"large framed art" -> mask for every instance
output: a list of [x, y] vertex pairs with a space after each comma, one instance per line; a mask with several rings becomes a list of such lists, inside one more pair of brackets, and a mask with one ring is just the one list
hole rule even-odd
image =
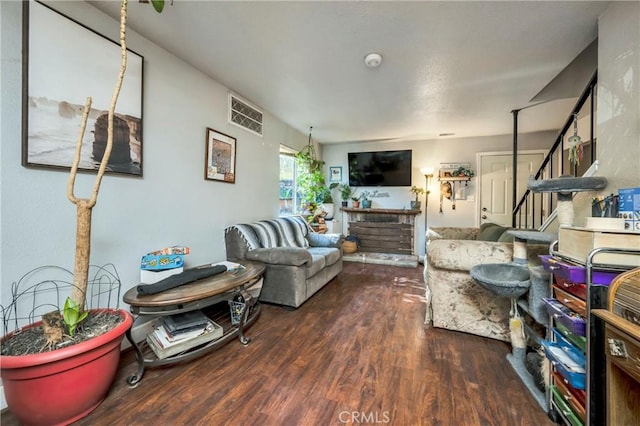
[[230, 183], [235, 183], [236, 149], [236, 138], [222, 133], [208, 127], [206, 133], [205, 156], [205, 180], [212, 180]]
[[[43, 4], [28, 0], [23, 7], [23, 103], [22, 166], [69, 170], [73, 160], [87, 97], [92, 97], [92, 104], [83, 140], [79, 170], [97, 171], [107, 142], [108, 111], [119, 72], [121, 57], [119, 44]], [[127, 68], [115, 111], [113, 147], [107, 172], [141, 176], [143, 168], [142, 119], [143, 57], [128, 49]]]

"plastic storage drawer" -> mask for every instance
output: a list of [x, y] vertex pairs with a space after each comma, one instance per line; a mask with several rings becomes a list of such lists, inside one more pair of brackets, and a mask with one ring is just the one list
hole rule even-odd
[[[544, 268], [555, 275], [564, 279], [569, 282], [576, 283], [586, 283], [586, 268], [583, 266], [577, 265], [550, 255], [539, 255]], [[614, 278], [620, 273], [616, 272], [608, 272], [597, 270], [592, 270], [592, 284], [603, 285], [609, 285]]]
[[586, 336], [580, 336], [575, 334], [570, 331], [560, 323], [556, 323], [555, 326], [557, 331], [568, 341], [579, 349], [582, 353], [586, 353]]
[[584, 426], [584, 424], [581, 420], [571, 409], [566, 403], [564, 399], [558, 390], [554, 385], [550, 385], [550, 389], [552, 394], [552, 399], [554, 403], [564, 418], [573, 426]]
[[582, 316], [586, 318], [586, 302], [583, 300], [570, 293], [565, 291], [557, 286], [553, 286], [553, 294], [554, 298], [569, 308]]
[[551, 298], [543, 298], [544, 303], [546, 304], [547, 312], [554, 317], [554, 319], [573, 333], [580, 336], [586, 336], [586, 320], [582, 317], [555, 299]]
[[558, 373], [567, 380], [572, 387], [579, 390], [584, 390], [586, 385], [586, 357], [574, 346], [567, 341], [554, 329], [555, 342], [545, 341], [541, 341], [546, 355]]

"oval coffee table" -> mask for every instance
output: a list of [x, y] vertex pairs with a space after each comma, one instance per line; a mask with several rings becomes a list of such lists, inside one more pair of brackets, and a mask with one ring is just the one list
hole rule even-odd
[[[130, 309], [135, 317], [133, 326], [127, 331], [126, 336], [136, 352], [137, 372], [126, 380], [132, 387], [141, 381], [146, 366], [160, 366], [195, 359], [225, 344], [237, 335], [244, 346], [251, 340], [244, 335], [244, 329], [255, 321], [260, 311], [258, 300], [262, 284], [262, 276], [266, 267], [262, 262], [242, 261], [243, 269], [236, 271], [229, 271], [158, 293], [150, 295], [139, 294], [136, 287], [127, 291], [123, 298], [124, 302], [130, 305]], [[149, 348], [146, 339], [137, 344], [132, 336], [132, 330], [143, 318], [158, 317], [183, 313], [194, 310], [202, 310], [224, 329], [222, 336], [205, 344], [199, 345], [167, 358], [159, 359]], [[243, 303], [242, 310], [238, 312], [238, 321], [232, 321], [230, 308], [226, 305], [240, 298]], [[215, 305], [222, 305], [222, 309], [214, 310]]]

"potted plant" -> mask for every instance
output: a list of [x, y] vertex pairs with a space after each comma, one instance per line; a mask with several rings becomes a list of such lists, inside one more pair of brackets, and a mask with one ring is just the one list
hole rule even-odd
[[425, 193], [425, 191], [422, 187], [412, 186], [409, 191], [415, 195], [415, 200], [411, 202], [411, 209], [414, 210], [419, 210], [421, 207], [421, 203], [418, 199], [420, 195]]
[[360, 196], [359, 196], [354, 193], [351, 198], [352, 202], [352, 207], [355, 208], [359, 208], [360, 206]]
[[298, 180], [297, 184], [299, 188], [301, 197], [301, 201], [305, 208], [305, 214], [308, 220], [314, 217], [319, 205], [323, 202], [327, 189], [325, 184], [325, 180], [323, 168], [325, 162], [316, 158], [314, 148], [309, 135], [309, 144], [295, 155], [296, 162], [298, 169]]
[[371, 200], [368, 198], [371, 193], [368, 191], [363, 191], [360, 198], [361, 199], [362, 207], [366, 209], [371, 208]]
[[347, 207], [349, 199], [351, 199], [352, 196], [354, 192], [352, 188], [348, 185], [346, 184], [341, 184], [339, 185], [341, 197], [343, 207]]
[[335, 212], [335, 207], [333, 201], [332, 190], [339, 185], [337, 183], [333, 183], [328, 187], [322, 187], [319, 192], [318, 201], [321, 205], [322, 209], [326, 213], [325, 218], [327, 220], [332, 220], [334, 216]]
[[457, 177], [467, 177], [469, 178], [474, 177], [475, 174], [474, 171], [466, 167], [462, 166], [460, 166], [451, 173], [452, 176]]
[[[7, 334], [2, 339], [1, 372], [5, 396], [9, 408], [23, 424], [69, 424], [85, 416], [98, 406], [105, 397], [117, 371], [120, 355], [120, 343], [133, 322], [131, 314], [121, 309], [102, 309], [86, 311], [89, 279], [91, 212], [96, 203], [100, 184], [108, 163], [113, 145], [115, 108], [124, 76], [127, 61], [126, 32], [127, 0], [121, 0], [120, 35], [121, 59], [120, 70], [108, 112], [108, 138], [90, 198], [79, 198], [75, 196], [74, 189], [83, 138], [91, 106], [91, 98], [87, 98], [82, 118], [75, 156], [67, 187], [67, 197], [76, 207], [76, 241], [75, 264], [69, 296], [63, 304], [62, 313], [55, 311], [43, 315], [43, 320], [25, 326], [22, 322], [33, 319], [33, 312], [23, 318], [18, 318], [19, 285], [14, 286], [13, 303], [3, 310], [3, 325]], [[75, 344], [64, 346], [63, 334], [74, 334], [78, 325], [98, 315], [117, 318], [118, 323], [114, 328]], [[9, 341], [19, 335], [25, 335], [39, 327], [43, 329], [47, 344], [45, 352], [22, 355], [5, 351]], [[153, 5], [159, 12], [164, 4], [164, 0], [154, 0]], [[10, 323], [14, 328], [13, 333], [6, 330]], [[35, 295], [37, 290], [29, 290]], [[41, 282], [35, 286], [41, 288]]]

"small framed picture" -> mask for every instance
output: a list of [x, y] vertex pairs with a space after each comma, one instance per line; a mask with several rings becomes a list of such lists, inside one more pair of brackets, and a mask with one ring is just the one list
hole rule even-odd
[[212, 180], [230, 183], [235, 183], [236, 145], [236, 138], [219, 132], [207, 127], [206, 135], [205, 158], [205, 180]]
[[332, 166], [328, 169], [330, 169], [330, 182], [341, 182], [342, 180], [342, 167], [338, 166]]

